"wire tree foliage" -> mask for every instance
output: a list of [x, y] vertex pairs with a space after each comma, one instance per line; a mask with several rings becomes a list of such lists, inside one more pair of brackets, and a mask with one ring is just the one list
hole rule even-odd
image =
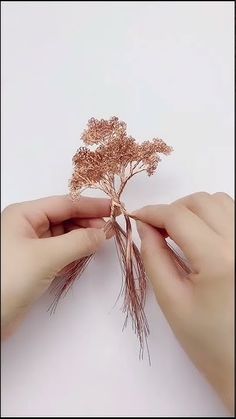
[[[112, 198], [116, 198], [118, 202], [127, 183], [135, 174], [146, 171], [149, 177], [155, 172], [160, 161], [160, 154], [168, 155], [173, 150], [161, 139], [155, 138], [150, 141], [145, 141], [139, 145], [132, 136], [128, 136], [126, 124], [115, 116], [109, 120], [98, 120], [91, 118], [88, 122], [88, 127], [83, 133], [81, 138], [87, 147], [80, 147], [77, 151], [73, 158], [74, 170], [70, 184], [71, 193], [73, 197], [78, 196], [85, 188], [93, 188], [100, 189]], [[96, 146], [95, 150], [91, 149], [92, 146]]]

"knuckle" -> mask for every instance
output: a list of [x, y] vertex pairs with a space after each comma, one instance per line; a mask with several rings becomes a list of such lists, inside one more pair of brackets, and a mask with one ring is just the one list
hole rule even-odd
[[6, 207], [5, 208], [2, 213], [5, 217], [5, 215], [9, 215], [14, 213], [19, 210], [21, 204], [19, 203], [15, 203], [11, 204]]
[[172, 203], [166, 208], [166, 212], [170, 217], [176, 215], [174, 214], [179, 213], [183, 211], [184, 207], [184, 205], [180, 202], [177, 201]]
[[205, 200], [205, 199], [210, 197], [210, 194], [208, 192], [202, 191], [198, 191], [200, 192], [195, 193], [192, 195], [193, 199], [197, 201], [200, 200]]
[[229, 200], [229, 199], [231, 200], [232, 199], [227, 193], [219, 191], [219, 192], [214, 193], [212, 196], [217, 199], [223, 201]]
[[9, 205], [4, 209], [7, 211], [12, 211], [18, 208], [19, 208], [20, 204], [18, 203], [14, 203]]
[[210, 194], [204, 191], [199, 191], [201, 192], [197, 192], [191, 195], [190, 196], [190, 205], [193, 207], [197, 207], [197, 208], [206, 202], [206, 200], [208, 200], [210, 196]]
[[202, 191], [201, 191], [191, 195], [190, 202], [190, 206], [188, 207], [194, 211], [198, 211], [202, 209], [208, 202], [210, 197], [210, 194], [206, 192]]
[[209, 193], [204, 191], [200, 191], [189, 195], [179, 200], [175, 201], [175, 205], [180, 205], [183, 207], [189, 208], [191, 210], [196, 211], [201, 209], [208, 201], [210, 197], [210, 195]]

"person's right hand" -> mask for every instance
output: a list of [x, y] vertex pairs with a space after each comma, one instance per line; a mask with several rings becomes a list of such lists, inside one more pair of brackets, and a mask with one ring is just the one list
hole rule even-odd
[[[137, 220], [137, 225], [141, 241], [141, 252], [147, 274], [151, 281], [158, 301], [173, 331], [186, 352], [197, 367], [214, 387], [230, 410], [234, 411], [234, 235], [234, 201], [227, 194], [221, 193], [210, 194], [201, 192], [183, 198], [169, 205], [157, 205], [147, 206], [132, 213]], [[185, 275], [180, 272], [162, 234], [158, 229], [164, 229], [167, 235], [181, 248], [189, 262], [192, 273]]]

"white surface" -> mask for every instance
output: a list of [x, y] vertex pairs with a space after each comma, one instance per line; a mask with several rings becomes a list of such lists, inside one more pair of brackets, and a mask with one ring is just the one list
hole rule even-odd
[[[2, 184], [2, 204], [67, 192], [67, 181], [71, 173], [71, 157], [79, 144], [79, 136], [90, 116], [109, 118], [115, 114], [128, 123], [130, 133], [141, 140], [156, 136], [164, 137], [175, 149], [173, 156], [163, 159], [158, 174], [150, 179], [140, 176], [129, 185], [124, 200], [130, 210], [148, 203], [167, 202], [194, 191], [205, 190], [212, 192], [220, 190], [233, 194], [233, 2], [6, 2], [2, 2], [2, 88], [2, 153], [3, 157]], [[218, 398], [191, 364], [177, 343], [150, 292], [147, 303], [147, 313], [151, 330], [149, 342], [153, 366], [138, 361], [138, 346], [130, 328], [121, 333], [123, 318], [118, 306], [112, 310], [120, 285], [120, 272], [114, 248], [110, 242], [97, 256], [72, 291], [60, 305], [55, 316], [50, 318], [46, 310], [52, 297], [46, 296], [34, 308], [14, 338], [3, 345], [2, 374], [2, 416], [15, 416], [130, 416], [176, 417], [199, 416], [228, 416]]]

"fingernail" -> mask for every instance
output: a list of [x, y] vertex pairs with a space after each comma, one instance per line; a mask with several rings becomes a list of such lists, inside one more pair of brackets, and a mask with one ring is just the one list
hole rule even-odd
[[136, 221], [137, 229], [139, 236], [141, 240], [143, 239], [146, 231], [146, 227], [145, 223], [144, 223], [140, 221]]

